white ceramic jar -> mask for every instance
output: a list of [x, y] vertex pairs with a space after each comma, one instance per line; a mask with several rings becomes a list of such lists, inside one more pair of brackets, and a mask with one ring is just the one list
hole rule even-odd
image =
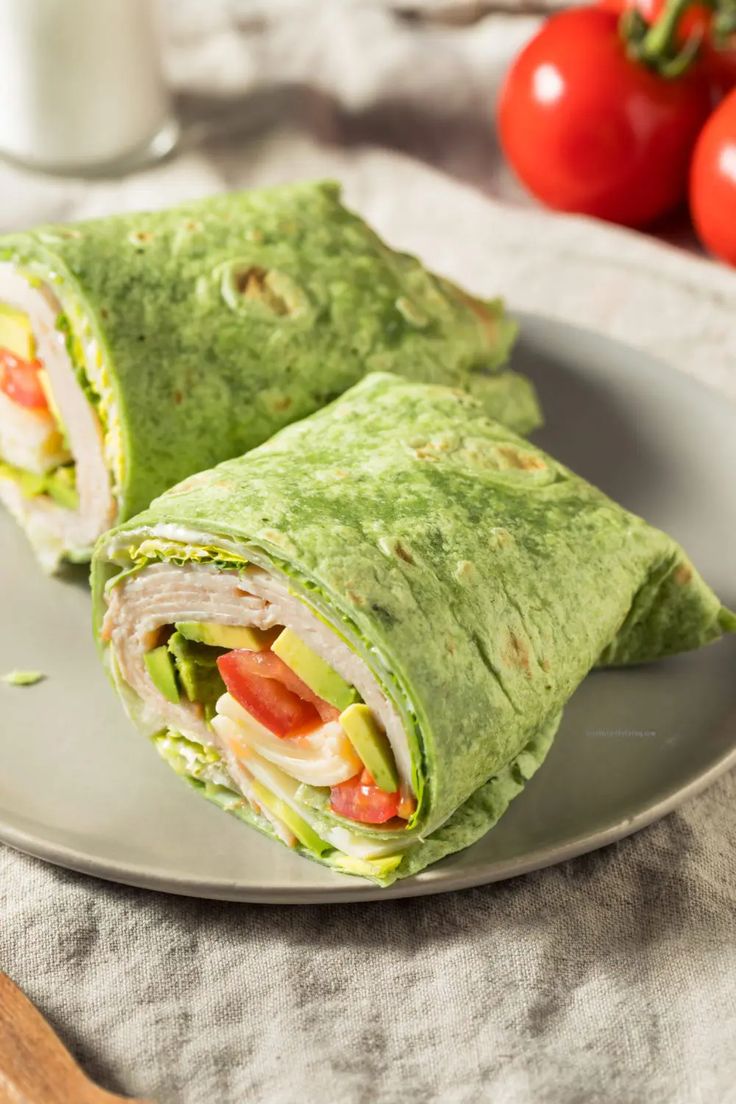
[[166, 154], [176, 142], [177, 129], [162, 72], [155, 0], [0, 0], [0, 153], [32, 167], [54, 172], [82, 174], [122, 171]]

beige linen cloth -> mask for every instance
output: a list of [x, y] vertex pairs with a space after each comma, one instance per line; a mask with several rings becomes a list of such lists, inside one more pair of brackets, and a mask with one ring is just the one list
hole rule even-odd
[[[736, 783], [733, 774], [650, 829], [605, 850], [504, 884], [434, 898], [338, 907], [256, 907], [174, 898], [95, 881], [0, 848], [0, 964], [44, 1010], [91, 1074], [110, 1089], [174, 1104], [376, 1104], [476, 1104], [726, 1104], [736, 1100]], [[347, 197], [393, 241], [482, 293], [504, 293], [512, 306], [554, 315], [625, 339], [736, 398], [736, 274], [663, 244], [587, 222], [489, 202], [477, 188], [524, 202], [499, 163], [487, 120], [502, 61], [534, 26], [533, 20], [493, 16], [465, 28], [423, 27], [368, 3], [186, 3], [169, 7], [168, 57], [187, 125], [183, 148], [171, 163], [121, 182], [59, 182], [0, 169], [1, 228], [167, 203], [212, 191], [309, 175], [334, 175], [345, 181]], [[472, 189], [399, 154], [364, 148], [365, 141], [400, 147], [475, 184]]]

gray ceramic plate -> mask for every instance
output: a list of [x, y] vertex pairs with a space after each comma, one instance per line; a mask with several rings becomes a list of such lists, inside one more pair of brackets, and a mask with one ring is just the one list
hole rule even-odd
[[[365, 900], [433, 893], [490, 882], [551, 864], [611, 842], [660, 817], [736, 763], [736, 639], [647, 668], [592, 674], [574, 696], [546, 764], [494, 830], [472, 847], [385, 891], [296, 857], [195, 796], [130, 727], [101, 671], [90, 635], [88, 595], [83, 571], [62, 581], [42, 578], [22, 537], [4, 514], [0, 519], [2, 622], [0, 669], [39, 668], [49, 677], [28, 690], [0, 685], [0, 839], [21, 850], [74, 869], [131, 884], [204, 897], [283, 903]], [[676, 372], [608, 339], [535, 317], [526, 317], [513, 362], [537, 381], [549, 425], [538, 437], [542, 444], [626, 505], [678, 537], [725, 602], [736, 606], [736, 482], [736, 410]]]

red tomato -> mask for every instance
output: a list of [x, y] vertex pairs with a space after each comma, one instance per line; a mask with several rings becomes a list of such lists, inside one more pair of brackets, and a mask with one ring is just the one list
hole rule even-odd
[[498, 115], [501, 143], [509, 160], [523, 182], [541, 201], [559, 210], [577, 212], [636, 227], [646, 225], [678, 205], [686, 193], [689, 158], [699, 130], [710, 109], [710, 93], [703, 75], [697, 68], [676, 79], [667, 80], [628, 58], [619, 35], [617, 14], [599, 8], [587, 7], [565, 11], [550, 18], [517, 58], [502, 88]]
[[0, 389], [12, 400], [22, 406], [32, 409], [46, 409], [48, 405], [47, 398], [38, 378], [38, 371], [42, 366], [39, 360], [28, 361], [15, 355], [6, 349], [0, 347]]
[[[599, 0], [597, 6], [602, 9], [620, 14], [625, 11], [636, 10], [649, 25], [653, 24], [660, 16], [665, 6], [666, 0]], [[683, 13], [678, 25], [679, 27], [678, 40], [682, 43], [694, 32], [704, 32], [709, 30], [712, 17], [712, 9], [697, 3], [689, 6]]]
[[386, 822], [396, 816], [401, 798], [400, 792], [388, 793], [378, 788], [367, 770], [344, 782], [332, 787], [330, 803], [332, 810], [342, 816], [359, 822], [377, 824]]
[[[711, 85], [719, 96], [725, 96], [736, 84], [736, 35], [730, 36], [726, 47], [718, 48], [714, 42], [711, 33], [713, 9], [701, 4], [694, 4], [685, 10], [678, 24], [677, 41], [683, 46], [692, 35], [699, 35], [701, 39], [700, 56], [702, 65]], [[628, 10], [636, 10], [648, 24], [654, 23], [661, 14], [666, 0], [600, 0], [598, 7], [620, 14]]]
[[[277, 677], [285, 686], [304, 700], [312, 704], [318, 713], [321, 720], [325, 723], [338, 719], [340, 714], [339, 710], [313, 692], [280, 658], [271, 652], [257, 654], [272, 657], [261, 661], [272, 665], [273, 669], [277, 674], [273, 677]], [[278, 661], [275, 665], [273, 661]]]
[[690, 183], [690, 208], [698, 235], [709, 250], [732, 265], [736, 265], [736, 88], [713, 113], [705, 125], [697, 142], [692, 161]]
[[704, 66], [714, 88], [720, 97], [727, 95], [736, 85], [736, 33], [729, 36], [727, 46], [721, 49], [717, 48], [710, 39], [706, 40], [703, 49]]
[[[275, 654], [269, 651], [260, 653], [238, 648], [217, 658], [217, 666], [229, 692], [254, 718], [279, 737], [287, 737], [320, 725], [320, 716], [310, 698], [314, 698], [311, 692]], [[307, 698], [301, 691], [301, 687], [306, 692]]]

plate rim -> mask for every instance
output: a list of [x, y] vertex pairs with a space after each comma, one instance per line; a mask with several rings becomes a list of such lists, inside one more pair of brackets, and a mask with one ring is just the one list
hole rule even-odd
[[355, 886], [347, 884], [348, 876], [338, 876], [341, 882], [318, 889], [258, 889], [241, 881], [205, 881], [196, 878], [178, 877], [109, 860], [91, 858], [71, 847], [36, 840], [31, 834], [0, 824], [0, 842], [23, 854], [48, 862], [53, 866], [113, 883], [160, 893], [199, 899], [263, 905], [303, 905], [372, 902], [430, 895], [480, 887], [535, 872], [608, 846], [651, 825], [707, 789], [736, 765], [736, 722], [730, 719], [729, 728], [735, 744], [706, 769], [641, 810], [593, 834], [550, 847], [537, 848], [518, 860], [510, 859], [496, 864], [488, 863], [454, 875], [445, 871], [439, 863], [417, 874], [383, 887], [357, 879]]

